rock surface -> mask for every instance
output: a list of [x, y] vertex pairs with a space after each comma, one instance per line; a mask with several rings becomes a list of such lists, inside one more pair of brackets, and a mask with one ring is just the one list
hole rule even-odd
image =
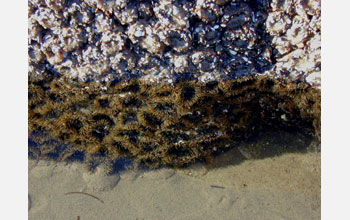
[[185, 0], [133, 1], [90, 0], [82, 1], [43, 1], [29, 0], [29, 72], [31, 76], [41, 75], [49, 71], [58, 73], [65, 77], [79, 79], [84, 81], [93, 79], [106, 81], [117, 78], [135, 76], [149, 81], [160, 82], [174, 82], [185, 75], [204, 81], [217, 80], [262, 74], [285, 78], [295, 81], [304, 81], [315, 87], [320, 87], [320, 57], [321, 9], [320, 0], [274, 0], [270, 1], [254, 0], [243, 0], [227, 1], [205, 0], [189, 1]]
[[29, 94], [29, 156], [36, 158], [48, 158], [60, 160], [87, 159], [91, 166], [104, 155], [112, 161], [124, 156], [134, 158], [151, 167], [166, 165], [181, 166], [198, 159], [206, 160], [210, 156], [223, 152], [260, 131], [268, 128], [303, 130], [320, 138], [320, 73], [321, 69], [320, 52], [321, 18], [320, 1], [312, 0], [307, 1], [277, 0], [270, 1], [254, 0], [212, 0], [106, 1], [102, 0], [70, 1], [43, 1], [29, 0]]

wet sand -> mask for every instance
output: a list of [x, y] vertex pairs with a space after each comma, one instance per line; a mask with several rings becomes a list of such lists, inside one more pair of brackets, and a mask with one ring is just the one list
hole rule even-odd
[[[238, 164], [232, 163], [235, 153], [222, 155], [215, 160], [223, 162], [231, 161], [231, 165], [217, 166], [213, 168], [197, 163], [185, 169], [173, 169], [165, 168], [154, 170], [146, 170], [139, 168], [132, 168], [111, 176], [106, 176], [104, 168], [98, 167], [93, 174], [86, 171], [83, 165], [79, 163], [60, 163], [49, 161], [41, 161], [29, 160], [29, 219], [37, 220], [58, 219], [72, 220], [107, 219], [146, 219], [176, 219], [180, 220], [211, 219], [320, 219], [321, 211], [321, 153], [290, 153], [264, 159], [246, 160]], [[84, 192], [90, 194], [74, 193], [69, 194], [69, 192]]]

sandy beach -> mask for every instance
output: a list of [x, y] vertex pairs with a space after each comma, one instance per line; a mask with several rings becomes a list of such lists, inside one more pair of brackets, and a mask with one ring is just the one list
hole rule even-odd
[[[320, 219], [321, 211], [321, 153], [290, 153], [258, 160], [246, 160], [238, 164], [232, 163], [232, 158], [237, 158], [234, 153], [223, 155], [215, 159], [226, 165], [218, 165], [211, 168], [199, 163], [183, 169], [175, 169], [165, 168], [153, 170], [147, 170], [139, 168], [131, 168], [110, 176], [106, 175], [103, 167], [97, 167], [94, 173], [88, 173], [81, 163], [60, 163], [49, 161], [39, 161], [29, 160], [29, 219], [37, 220], [58, 219], [72, 220], [107, 219], [146, 219], [176, 219], [180, 220], [209, 219]], [[229, 165], [224, 162], [231, 161]]]

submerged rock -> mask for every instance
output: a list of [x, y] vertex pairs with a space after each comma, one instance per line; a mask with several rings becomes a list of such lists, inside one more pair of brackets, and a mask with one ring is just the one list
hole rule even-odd
[[247, 0], [225, 1], [205, 0], [189, 1], [185, 0], [133, 1], [41, 1], [29, 0], [29, 93], [29, 138], [33, 144], [28, 147], [31, 157], [70, 160], [79, 155], [81, 159], [97, 160], [102, 157], [112, 162], [121, 157], [133, 158], [151, 167], [167, 165], [181, 166], [227, 150], [267, 127], [294, 129], [304, 129], [320, 138], [320, 4], [316, 1], [297, 1], [294, 5], [289, 1], [259, 1]]

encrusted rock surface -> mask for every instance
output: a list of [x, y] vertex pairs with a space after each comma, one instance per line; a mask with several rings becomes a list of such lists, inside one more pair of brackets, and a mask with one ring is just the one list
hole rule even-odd
[[92, 79], [107, 80], [125, 75], [133, 75], [158, 82], [164, 80], [175, 80], [178, 74], [188, 74], [202, 81], [226, 79], [259, 74], [270, 74], [276, 77], [286, 77], [294, 80], [305, 81], [320, 87], [319, 77], [320, 73], [320, 15], [320, 0], [290, 0], [256, 1], [250, 0], [224, 1], [205, 0], [189, 1], [184, 0], [178, 1], [163, 0], [155, 1], [105, 1], [101, 0], [77, 1], [29, 1], [29, 57], [30, 75], [40, 75], [46, 70], [56, 71], [66, 77], [84, 80]]
[[305, 81], [314, 87], [321, 88], [321, 4], [321, 0], [272, 0], [271, 5], [272, 12], [269, 13], [266, 22], [267, 31], [272, 37], [271, 44], [275, 51], [276, 64], [270, 72], [278, 76], [282, 76], [285, 75], [294, 80], [298, 80]]
[[102, 154], [113, 159], [123, 156], [132, 157], [150, 166], [173, 165], [180, 166], [232, 146], [265, 126], [300, 127], [307, 129], [319, 137], [320, 130], [321, 8], [319, 0], [199, 0], [195, 1], [179, 0], [153, 0], [148, 1], [118, 0], [71, 0], [47, 1], [29, 0], [29, 37], [28, 42], [29, 66], [29, 138], [33, 142], [29, 149], [30, 155], [36, 157], [68, 158], [72, 156]]

